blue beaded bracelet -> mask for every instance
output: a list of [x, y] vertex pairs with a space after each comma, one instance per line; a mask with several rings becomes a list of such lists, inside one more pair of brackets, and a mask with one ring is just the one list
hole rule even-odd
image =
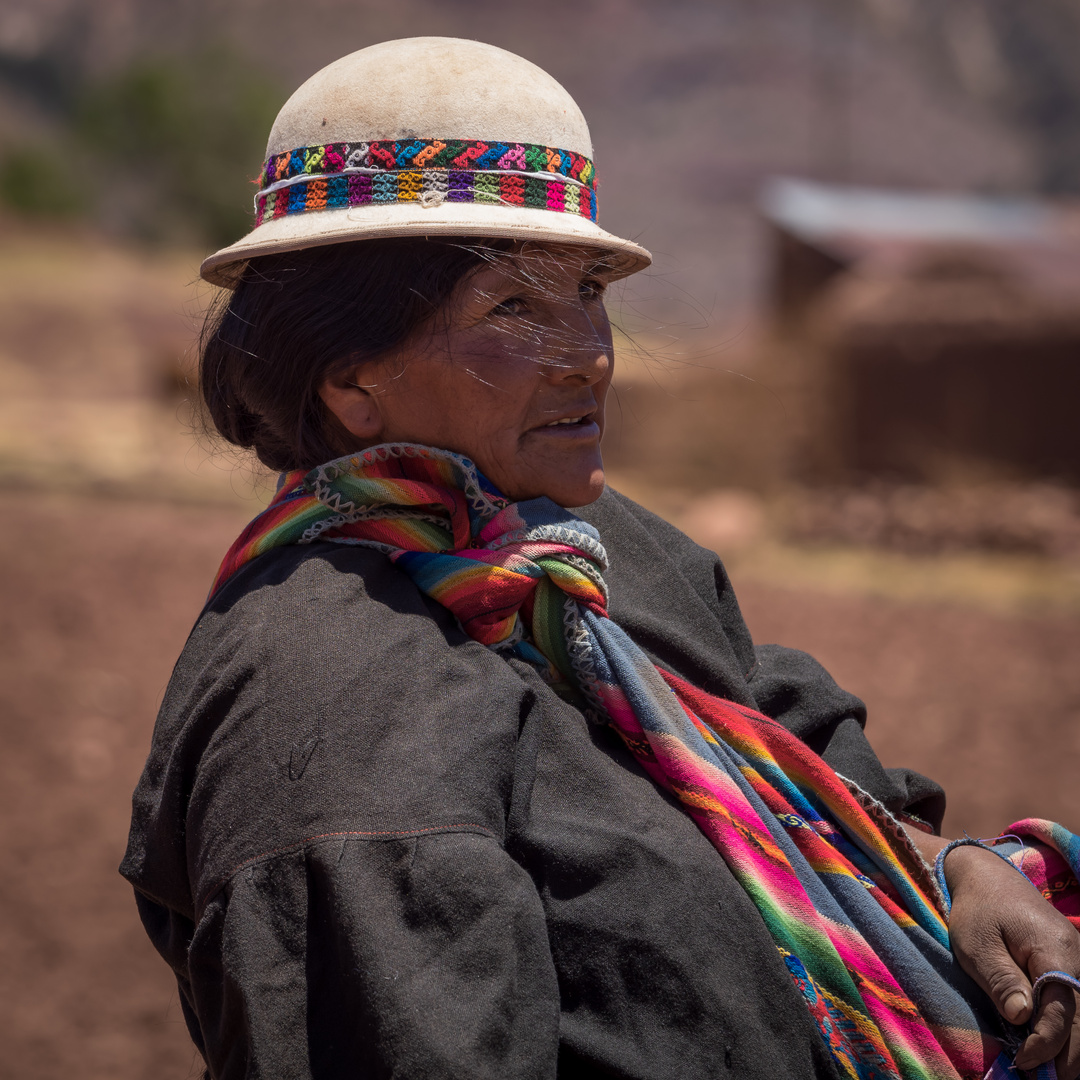
[[957, 847], [966, 846], [978, 846], [994, 854], [1018, 873], [1024, 876], [1021, 870], [1015, 866], [1007, 856], [998, 851], [992, 846], [979, 839], [970, 837], [964, 837], [950, 842], [939, 852], [935, 860], [934, 874], [942, 896], [946, 915], [950, 914], [952, 904], [951, 895], [946, 882], [944, 870], [944, 862], [947, 855]]
[[1074, 990], [1080, 992], [1080, 980], [1062, 971], [1052, 970], [1044, 973], [1036, 979], [1032, 986], [1033, 996], [1033, 1018], [1038, 1011], [1041, 992], [1046, 983], [1056, 983], [1068, 986]]

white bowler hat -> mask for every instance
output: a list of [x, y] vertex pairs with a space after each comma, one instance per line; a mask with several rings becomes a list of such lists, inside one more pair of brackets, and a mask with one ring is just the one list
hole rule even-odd
[[244, 238], [208, 257], [201, 266], [201, 277], [216, 285], [234, 286], [248, 258], [368, 238], [418, 236], [464, 236], [589, 245], [606, 253], [616, 277], [645, 268], [652, 260], [645, 248], [604, 231], [596, 222], [596, 179], [590, 134], [583, 114], [564, 88], [539, 67], [505, 50], [479, 42], [454, 38], [418, 37], [385, 42], [347, 55], [313, 75], [286, 101], [273, 126], [255, 200], [255, 225]]

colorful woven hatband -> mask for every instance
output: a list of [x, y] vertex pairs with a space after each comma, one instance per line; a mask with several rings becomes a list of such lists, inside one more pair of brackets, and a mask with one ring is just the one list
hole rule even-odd
[[[656, 666], [606, 613], [605, 552], [595, 529], [545, 498], [513, 504], [500, 495], [466, 458], [427, 447], [389, 443], [303, 473], [285, 474], [278, 496], [232, 546], [214, 584], [215, 593], [257, 555], [282, 545], [326, 540], [381, 550], [421, 591], [449, 609], [474, 640], [535, 665], [556, 690], [575, 699], [594, 722], [611, 724], [655, 783], [675, 796], [716, 848], [757, 908], [841, 1075], [866, 1080], [977, 1077], [1009, 1065], [1005, 1045], [1016, 1046], [984, 996], [963, 976], [949, 948], [948, 930], [931, 875], [892, 817], [842, 779], [783, 726], [756, 711], [712, 696]], [[1059, 858], [1050, 872], [1063, 878], [1059, 895], [1074, 897], [1080, 840], [1059, 826], [1028, 821], [1025, 835], [1049, 838]]]
[[579, 215], [595, 223], [597, 216], [594, 166], [588, 158], [568, 150], [511, 142], [472, 140], [411, 139], [399, 142], [343, 142], [295, 149], [268, 158], [261, 175], [261, 191], [255, 196], [256, 224], [293, 214], [358, 205], [417, 202], [428, 207], [445, 201], [526, 207]]

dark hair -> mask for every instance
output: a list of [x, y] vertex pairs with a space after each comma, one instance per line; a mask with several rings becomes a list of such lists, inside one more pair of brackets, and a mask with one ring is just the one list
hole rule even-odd
[[481, 245], [461, 239], [398, 238], [352, 242], [251, 259], [235, 287], [208, 316], [201, 340], [200, 391], [215, 428], [229, 443], [253, 450], [264, 464], [275, 470], [311, 468], [353, 449], [343, 443], [344, 431], [323, 404], [317, 389], [328, 376], [349, 366], [392, 350], [435, 313], [460, 281], [492, 251], [507, 249], [507, 243], [486, 241]]

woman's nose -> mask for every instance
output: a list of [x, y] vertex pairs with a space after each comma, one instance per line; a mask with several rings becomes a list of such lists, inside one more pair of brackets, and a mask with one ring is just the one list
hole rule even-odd
[[561, 327], [552, 327], [557, 332], [551, 336], [551, 353], [544, 366], [547, 376], [554, 381], [575, 380], [591, 386], [609, 376], [612, 364], [612, 344], [610, 327], [605, 313], [598, 318], [581, 302], [571, 305], [576, 310], [565, 312]]

